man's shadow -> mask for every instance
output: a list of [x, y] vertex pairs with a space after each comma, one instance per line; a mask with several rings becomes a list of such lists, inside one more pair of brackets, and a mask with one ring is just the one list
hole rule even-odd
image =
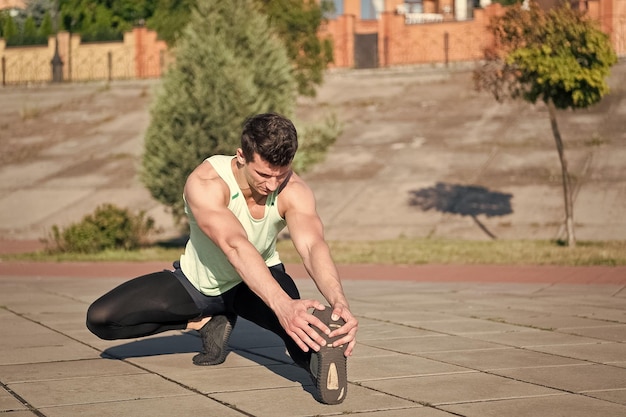
[[409, 205], [421, 208], [424, 211], [435, 210], [444, 213], [457, 214], [463, 216], [470, 216], [479, 227], [492, 239], [497, 238], [478, 218], [479, 214], [487, 217], [504, 216], [512, 213], [511, 200], [512, 194], [491, 191], [481, 186], [451, 184], [439, 182], [434, 186], [410, 191]]
[[[249, 321], [239, 317], [229, 340], [229, 355], [238, 355], [265, 367], [285, 379], [302, 384], [303, 389], [313, 395], [315, 394], [311, 379], [305, 371], [295, 364], [287, 353], [283, 341], [277, 335], [256, 325]], [[192, 331], [184, 333], [145, 338], [108, 348], [101, 353], [101, 358], [122, 360], [131, 358], [188, 353], [198, 353], [202, 348], [202, 343], [197, 333]], [[190, 366], [194, 366], [190, 360]]]

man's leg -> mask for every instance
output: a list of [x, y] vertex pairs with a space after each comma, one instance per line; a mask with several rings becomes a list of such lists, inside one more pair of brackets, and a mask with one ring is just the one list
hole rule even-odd
[[[346, 346], [332, 348], [332, 343], [342, 336], [326, 339], [326, 345], [321, 347], [319, 352], [304, 352], [283, 329], [273, 311], [255, 294], [244, 284], [240, 284], [235, 290], [233, 308], [241, 316], [278, 335], [283, 340], [292, 359], [295, 363], [309, 372], [316, 387], [318, 400], [327, 404], [339, 404], [345, 399], [347, 392], [347, 379], [346, 358], [344, 354]], [[294, 282], [285, 272], [284, 266], [280, 265], [269, 269], [276, 280], [292, 299], [299, 299], [300, 295]], [[322, 311], [316, 310], [313, 314], [332, 329], [339, 327], [344, 324], [342, 318], [336, 321], [331, 318], [332, 309], [328, 307]]]
[[[240, 284], [232, 290], [223, 295], [227, 301], [230, 309], [240, 316], [278, 335], [284, 342], [291, 357], [294, 362], [301, 365], [309, 362], [310, 353], [304, 352], [286, 332], [281, 325], [278, 319], [272, 310], [245, 284]], [[283, 265], [279, 264], [270, 268], [270, 272], [285, 292], [293, 299], [300, 299], [300, 294], [292, 278], [286, 273]]]
[[170, 330], [182, 330], [186, 328], [189, 321], [198, 318], [201, 313], [188, 292], [171, 271], [165, 270], [136, 278], [122, 284], [101, 297], [90, 306], [87, 313], [87, 326], [90, 331], [100, 338], [108, 340], [123, 339], [146, 336]]

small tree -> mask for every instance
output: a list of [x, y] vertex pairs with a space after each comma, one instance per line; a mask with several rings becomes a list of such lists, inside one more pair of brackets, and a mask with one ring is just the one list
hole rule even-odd
[[7, 46], [14, 45], [19, 43], [19, 30], [12, 16], [6, 13], [3, 20], [2, 34], [6, 42]]
[[322, 84], [324, 71], [332, 60], [332, 44], [330, 40], [324, 40], [320, 39], [317, 32], [324, 18], [324, 12], [329, 11], [332, 6], [331, 2], [323, 0], [321, 2], [301, 0], [255, 0], [262, 5], [262, 10], [267, 14], [271, 26], [276, 30], [280, 37], [284, 41], [287, 48], [288, 55], [294, 66], [294, 71], [300, 95], [316, 96], [316, 86]]
[[494, 46], [485, 52], [486, 63], [474, 73], [478, 88], [490, 91], [498, 101], [508, 98], [519, 98], [534, 103], [540, 100], [546, 104], [561, 166], [565, 207], [567, 240], [568, 246], [575, 246], [571, 179], [557, 120], [557, 109], [573, 109], [586, 108], [599, 101], [609, 90], [606, 81], [611, 66], [617, 62], [616, 55], [611, 46], [609, 37], [599, 29], [597, 23], [587, 18], [583, 12], [571, 9], [568, 2], [546, 12], [539, 8], [535, 1], [531, 0], [527, 6], [519, 4], [508, 8], [504, 14], [493, 18], [490, 24], [490, 30], [494, 37]]
[[296, 87], [288, 58], [284, 46], [270, 29], [264, 15], [257, 11], [252, 0], [209, 0], [200, 2], [192, 12], [189, 24], [177, 44], [175, 65], [163, 78], [162, 87], [151, 109], [151, 121], [146, 133], [142, 177], [144, 183], [156, 199], [172, 209], [175, 218], [179, 219], [184, 215], [181, 194], [187, 177], [200, 161], [213, 154], [233, 153], [240, 142], [241, 124], [248, 117], [254, 114], [272, 111], [291, 116], [295, 107]]
[[47, 41], [48, 37], [53, 34], [54, 34], [54, 30], [52, 22], [51, 14], [48, 12], [46, 12], [39, 27], [38, 32], [39, 37], [44, 39]]
[[28, 16], [25, 20], [22, 30], [22, 39], [21, 43], [24, 45], [33, 45], [41, 42], [40, 41], [37, 29], [34, 18], [32, 16]]
[[159, 0], [153, 14], [149, 17], [146, 23], [149, 28], [155, 30], [158, 34], [160, 39], [164, 39], [170, 47], [174, 46], [188, 22], [192, 7], [196, 4], [196, 0]]

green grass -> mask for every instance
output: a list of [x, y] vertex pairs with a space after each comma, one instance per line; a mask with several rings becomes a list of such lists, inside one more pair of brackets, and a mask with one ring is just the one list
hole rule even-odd
[[[574, 248], [569, 248], [554, 241], [540, 241], [536, 240], [518, 241], [509, 240], [483, 241], [451, 240], [445, 239], [398, 239], [379, 241], [329, 241], [336, 264], [371, 264], [402, 265], [437, 264], [550, 265], [566, 265], [573, 266], [602, 265], [609, 266], [626, 265], [626, 241], [581, 242]], [[177, 259], [183, 251], [182, 247], [166, 248], [156, 246], [135, 251], [107, 251], [92, 255], [80, 254], [47, 254], [43, 252], [1, 256], [0, 261], [22, 260], [31, 261], [64, 261], [68, 262], [91, 261], [168, 261]], [[290, 241], [280, 241], [277, 246], [284, 263], [296, 263], [301, 262]]]

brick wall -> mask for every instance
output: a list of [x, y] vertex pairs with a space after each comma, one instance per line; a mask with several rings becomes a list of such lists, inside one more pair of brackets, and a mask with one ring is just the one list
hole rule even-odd
[[335, 42], [333, 67], [354, 67], [354, 33], [378, 33], [379, 66], [390, 66], [475, 60], [483, 58], [483, 51], [490, 41], [486, 28], [492, 15], [502, 13], [503, 8], [498, 4], [494, 4], [484, 9], [474, 9], [474, 20], [460, 21], [446, 21], [439, 23], [417, 24], [411, 25], [405, 24], [404, 16], [396, 14], [394, 9], [383, 12], [373, 28], [371, 21], [367, 21], [367, 26], [354, 16], [344, 15], [330, 21], [320, 30], [320, 36], [330, 37]]
[[[491, 41], [487, 28], [491, 17], [503, 13], [505, 9], [499, 4], [495, 3], [481, 9], [473, 9], [473, 19], [461, 21], [447, 20], [438, 23], [406, 24], [403, 16], [396, 13], [396, 8], [403, 0], [392, 0], [385, 3], [386, 8], [377, 21], [361, 21], [354, 1], [345, 0], [344, 7], [357, 14], [345, 14], [330, 21], [320, 30], [320, 36], [332, 38], [334, 45], [334, 61], [331, 67], [339, 67], [350, 68], [354, 67], [354, 34], [371, 33], [378, 33], [378, 61], [380, 66], [392, 66], [477, 60], [483, 58], [483, 51]], [[601, 29], [608, 33], [618, 56], [626, 57], [626, 0], [588, 0], [585, 4], [590, 17], [600, 22]], [[430, 12], [437, 12], [441, 5], [450, 3], [441, 1], [424, 1], [425, 13], [427, 5]]]
[[600, 26], [603, 31], [609, 35], [617, 55], [622, 57], [626, 56], [626, 0], [615, 0], [611, 1], [601, 0], [589, 0], [581, 3], [581, 7], [586, 10], [588, 15], [592, 18], [600, 22]]

